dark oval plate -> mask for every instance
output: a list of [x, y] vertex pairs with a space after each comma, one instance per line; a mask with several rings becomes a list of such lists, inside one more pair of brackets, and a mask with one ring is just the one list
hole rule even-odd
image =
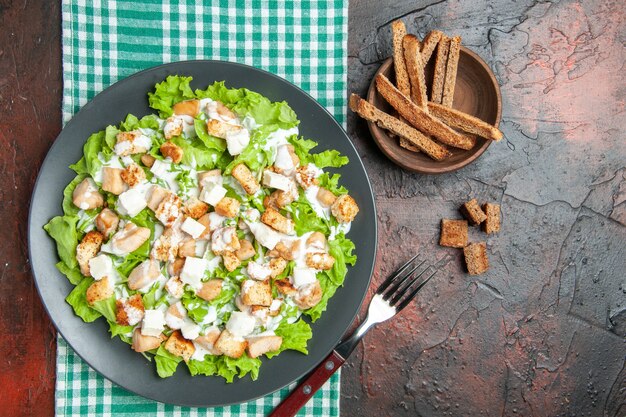
[[[370, 183], [361, 160], [346, 133], [330, 114], [307, 93], [278, 76], [241, 64], [217, 61], [187, 61], [168, 64], [143, 71], [118, 82], [99, 94], [79, 111], [62, 131], [49, 151], [40, 171], [32, 196], [29, 221], [29, 253], [36, 284], [44, 305], [57, 329], [81, 358], [106, 378], [132, 392], [160, 402], [189, 406], [221, 406], [249, 401], [276, 391], [308, 373], [330, 352], [353, 321], [365, 296], [372, 275], [377, 245], [376, 212]], [[64, 300], [73, 287], [55, 267], [58, 259], [54, 242], [42, 228], [52, 217], [62, 214], [62, 191], [75, 175], [68, 167], [81, 157], [83, 144], [91, 133], [120, 122], [129, 113], [141, 116], [153, 112], [148, 107], [147, 92], [153, 90], [155, 84], [174, 74], [193, 76], [192, 88], [204, 88], [215, 81], [225, 81], [228, 87], [244, 87], [262, 94], [273, 101], [287, 101], [300, 118], [300, 134], [319, 142], [318, 150], [336, 149], [350, 158], [350, 163], [336, 171], [342, 173], [342, 181], [359, 204], [360, 211], [348, 236], [356, 243], [357, 264], [349, 270], [344, 284], [330, 300], [327, 310], [313, 326], [313, 336], [308, 345], [309, 355], [287, 350], [271, 360], [264, 359], [258, 379], [253, 381], [248, 376], [229, 385], [220, 377], [191, 376], [183, 364], [171, 378], [159, 379], [154, 365], [117, 338], [110, 339], [107, 323], [101, 318], [92, 323], [84, 323]]]

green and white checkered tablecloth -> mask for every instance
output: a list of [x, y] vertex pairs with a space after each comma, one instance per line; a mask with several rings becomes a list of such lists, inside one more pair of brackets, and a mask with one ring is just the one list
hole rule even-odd
[[[306, 0], [298, 1], [270, 0], [227, 0], [207, 2], [186, 0], [63, 0], [62, 12], [64, 89], [63, 94], [63, 121], [67, 122], [93, 96], [119, 79], [146, 68], [167, 62], [195, 59], [215, 59], [239, 62], [265, 69], [285, 78], [309, 92], [341, 122], [345, 124], [347, 59], [347, 0]], [[110, 415], [115, 416], [254, 416], [268, 414], [290, 391], [285, 389], [256, 401], [224, 408], [193, 408], [172, 406], [148, 400], [130, 393], [106, 380], [84, 363], [59, 336], [57, 359], [56, 414], [62, 416]], [[300, 415], [339, 415], [339, 376], [337, 373], [301, 411]]]

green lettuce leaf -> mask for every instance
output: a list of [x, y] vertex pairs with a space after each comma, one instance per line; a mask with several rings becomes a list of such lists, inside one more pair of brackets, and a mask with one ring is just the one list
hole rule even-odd
[[165, 81], [156, 84], [154, 92], [149, 92], [148, 95], [149, 106], [154, 109], [158, 110], [161, 118], [167, 118], [173, 114], [172, 106], [181, 101], [194, 98], [195, 96], [189, 85], [193, 77], [172, 76], [168, 76]]
[[208, 307], [213, 306], [218, 310], [232, 300], [236, 292], [234, 286], [230, 286], [224, 285], [219, 295], [211, 301], [204, 300], [196, 296], [195, 293], [187, 291], [181, 300], [188, 313], [189, 317], [197, 323], [201, 323], [208, 312]]
[[72, 307], [76, 315], [86, 322], [92, 322], [102, 316], [101, 313], [91, 308], [88, 304], [86, 298], [86, 292], [89, 287], [94, 281], [91, 277], [85, 277], [70, 293], [66, 298], [66, 300]]
[[70, 269], [75, 268], [78, 264], [76, 258], [76, 247], [78, 243], [78, 236], [76, 226], [79, 219], [77, 216], [58, 216], [51, 219], [49, 223], [44, 226], [44, 230], [56, 241], [57, 251], [62, 262]]
[[132, 332], [134, 327], [132, 326], [124, 326], [120, 325], [113, 321], [109, 321], [110, 331], [112, 339], [117, 336], [126, 343], [131, 344], [132, 342], [132, 338], [125, 335]]
[[288, 138], [289, 142], [294, 146], [294, 151], [299, 158], [302, 165], [313, 163], [319, 168], [332, 167], [340, 167], [347, 164], [349, 161], [348, 157], [342, 155], [336, 150], [327, 150], [320, 153], [311, 153], [311, 150], [319, 144], [312, 140], [301, 137], [300, 138], [295, 135]]
[[128, 114], [124, 122], [120, 123], [120, 129], [123, 131], [131, 131], [140, 128], [147, 128], [157, 130], [161, 127], [157, 116], [153, 114], [147, 115], [139, 119], [135, 116], [131, 114]]
[[179, 364], [182, 360], [182, 358], [172, 354], [169, 352], [161, 345], [158, 349], [155, 355], [155, 359], [157, 370], [158, 375], [162, 378], [166, 378], [172, 376], [176, 370]]
[[68, 267], [62, 260], [56, 264], [57, 269], [67, 277], [70, 282], [74, 285], [76, 285], [81, 282], [84, 277], [77, 266], [73, 268]]
[[343, 186], [339, 186], [339, 180], [342, 176], [339, 174], [334, 174], [331, 176], [328, 172], [324, 172], [318, 179], [320, 187], [325, 188], [332, 192], [336, 195], [347, 194], [348, 190]]
[[76, 215], [79, 211], [79, 208], [74, 205], [72, 195], [74, 190], [77, 186], [87, 176], [84, 174], [79, 174], [66, 186], [63, 192], [64, 197], [62, 206], [64, 214], [70, 216]]
[[307, 344], [308, 340], [312, 337], [312, 331], [310, 325], [301, 319], [292, 324], [289, 324], [284, 320], [275, 331], [275, 335], [283, 337], [283, 340], [279, 351], [269, 352], [265, 355], [270, 359], [285, 350], [295, 350], [308, 355]]
[[300, 236], [310, 231], [318, 231], [327, 236], [330, 232], [329, 226], [327, 221], [317, 215], [317, 214], [313, 209], [303, 192], [301, 192], [299, 198], [286, 207], [285, 210], [291, 213], [291, 217], [294, 222], [295, 230], [298, 236]]
[[183, 152], [182, 164], [193, 165], [194, 161], [198, 170], [207, 169], [212, 169], [215, 167], [218, 160], [221, 156], [222, 152], [215, 149], [208, 149], [200, 138], [196, 138], [191, 142], [181, 137], [176, 137], [171, 139], [171, 141], [182, 148]]
[[194, 125], [195, 131], [198, 137], [207, 149], [211, 149], [216, 150], [220, 152], [224, 152], [227, 148], [227, 144], [225, 140], [208, 134], [206, 123], [205, 121], [198, 119], [194, 119]]
[[249, 358], [246, 353], [242, 357], [235, 359], [222, 355], [218, 356], [212, 355], [205, 356], [204, 361], [190, 360], [187, 365], [192, 375], [197, 375], [199, 374], [208, 376], [215, 375], [223, 376], [228, 383], [232, 383], [236, 374], [241, 378], [250, 373], [252, 380], [257, 380], [259, 369], [261, 365], [261, 360], [257, 358]]
[[112, 296], [107, 299], [94, 302], [91, 308], [97, 311], [101, 314], [110, 322], [116, 322], [116, 300], [115, 296]]

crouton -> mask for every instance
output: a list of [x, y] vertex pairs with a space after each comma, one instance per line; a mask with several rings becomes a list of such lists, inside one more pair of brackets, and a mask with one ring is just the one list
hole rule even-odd
[[184, 338], [179, 330], [175, 330], [170, 336], [166, 342], [165, 341], [164, 347], [167, 351], [176, 356], [182, 357], [185, 362], [188, 362], [195, 351], [195, 347], [192, 341], [190, 341]]
[[215, 328], [210, 328], [205, 335], [199, 336], [193, 341], [198, 345], [212, 354], [218, 355], [222, 353], [215, 348], [215, 344], [221, 333], [219, 329]]
[[104, 277], [98, 281], [94, 281], [88, 288], [86, 292], [86, 299], [89, 305], [93, 305], [95, 302], [105, 300], [113, 296], [114, 292], [113, 286], [111, 285], [108, 277]]
[[183, 158], [184, 153], [182, 148], [170, 141], [165, 141], [160, 147], [160, 151], [163, 156], [172, 160], [176, 164], [181, 162]]
[[311, 308], [318, 304], [321, 301], [323, 293], [319, 281], [316, 281], [299, 289], [297, 293], [293, 299], [296, 305], [302, 309], [306, 309]]
[[222, 255], [224, 266], [229, 272], [231, 272], [241, 265], [241, 262], [234, 252], [223, 252]]
[[468, 235], [468, 223], [464, 220], [458, 220], [442, 219], [441, 226], [440, 246], [462, 248], [467, 245]]
[[321, 252], [315, 253], [306, 253], [306, 263], [308, 267], [319, 270], [331, 270], [335, 262], [335, 258], [329, 254]]
[[260, 186], [258, 182], [249, 169], [245, 164], [241, 163], [232, 169], [231, 175], [237, 180], [246, 192], [247, 194], [252, 195], [256, 194], [260, 188]]
[[167, 271], [170, 276], [179, 276], [184, 266], [185, 261], [186, 260], [181, 258], [177, 258], [173, 261], [170, 261], [167, 266]]
[[216, 229], [213, 233], [211, 239], [211, 249], [215, 255], [221, 255], [227, 252], [233, 252], [241, 248], [241, 246], [234, 226]]
[[474, 198], [462, 205], [460, 209], [461, 213], [464, 215], [471, 225], [478, 225], [484, 221], [487, 217], [480, 207], [476, 199]]
[[179, 299], [184, 295], [184, 285], [178, 276], [173, 276], [166, 282], [165, 287], [166, 291], [173, 297]]
[[72, 197], [73, 204], [77, 207], [83, 210], [88, 210], [103, 206], [104, 202], [103, 196], [98, 191], [98, 189], [91, 178], [85, 178], [82, 182], [77, 185], [73, 192]]
[[319, 202], [323, 207], [328, 208], [332, 206], [335, 202], [337, 200], [337, 196], [335, 196], [335, 194], [328, 190], [322, 187], [320, 187], [316, 196], [316, 197]]
[[289, 247], [283, 242], [278, 242], [272, 251], [268, 252], [268, 256], [273, 258], [277, 257], [281, 257], [287, 260], [294, 260], [298, 249], [299, 245], [298, 241], [294, 241]]
[[240, 202], [233, 198], [227, 197], [223, 197], [218, 203], [215, 207], [215, 212], [222, 216], [229, 218], [235, 218], [239, 212], [240, 206]]
[[222, 331], [222, 332], [217, 340], [214, 345], [214, 349], [216, 349], [221, 352], [225, 355], [232, 358], [240, 358], [244, 353], [247, 346], [247, 341], [240, 337], [235, 336], [226, 329]]
[[277, 190], [273, 192], [268, 196], [265, 197], [263, 203], [264, 207], [269, 208], [269, 207], [273, 208], [278, 209], [282, 208], [288, 205], [294, 201], [298, 198], [298, 194], [297, 190], [282, 191], [284, 190]]
[[150, 189], [147, 194], [147, 205], [151, 210], [156, 211], [160, 204], [164, 199], [167, 195], [171, 194], [171, 191], [157, 185], [153, 185]]
[[166, 338], [162, 333], [159, 337], [147, 336], [141, 334], [141, 329], [142, 328], [138, 327], [133, 331], [131, 348], [137, 352], [143, 352], [155, 349], [157, 349]]
[[114, 147], [114, 152], [120, 156], [128, 156], [133, 154], [144, 153], [148, 151], [153, 141], [139, 130], [133, 130], [135, 131], [123, 132], [119, 132], [116, 136], [116, 143]]
[[178, 251], [178, 245], [174, 242], [169, 232], [172, 228], [166, 228], [165, 230], [153, 244], [152, 249], [150, 253], [150, 257], [157, 260], [166, 262], [172, 260], [177, 257]]
[[200, 110], [200, 101], [196, 99], [187, 100], [183, 101], [177, 103], [172, 106], [173, 113], [176, 115], [184, 115], [194, 117], [199, 114]]
[[195, 197], [190, 197], [184, 204], [183, 210], [185, 214], [192, 218], [197, 220], [208, 212], [209, 208], [208, 204], [199, 200], [199, 199]]
[[243, 261], [252, 258], [256, 253], [256, 252], [251, 242], [246, 239], [242, 239], [244, 240], [240, 240], [240, 247], [239, 249], [235, 251], [235, 255], [237, 256], [239, 260]]
[[283, 279], [274, 281], [274, 284], [278, 291], [283, 294], [288, 296], [292, 296], [296, 294], [298, 292], [297, 291], [291, 282], [286, 278]]
[[140, 160], [146, 167], [151, 168], [153, 165], [156, 159], [155, 157], [149, 154], [143, 154], [142, 156], [141, 154]]
[[313, 185], [318, 185], [319, 182], [317, 178], [318, 170], [313, 164], [308, 164], [304, 166], [299, 166], [296, 170], [295, 178], [298, 183], [302, 188], [306, 189]]
[[223, 279], [211, 279], [204, 283], [201, 288], [196, 292], [197, 296], [207, 301], [211, 301], [220, 295], [222, 289], [223, 283]]
[[116, 323], [123, 326], [134, 326], [142, 320], [144, 315], [144, 304], [141, 295], [136, 294], [126, 299], [116, 300]]
[[280, 275], [284, 271], [288, 264], [288, 261], [281, 257], [275, 257], [277, 258], [272, 258], [270, 261], [269, 266], [271, 270], [271, 278], [275, 278]]
[[249, 357], [256, 358], [268, 352], [275, 351], [281, 348], [282, 342], [282, 337], [273, 335], [275, 336], [261, 336], [249, 338], [247, 339], [248, 343], [247, 349]]
[[331, 212], [338, 222], [343, 223], [348, 223], [352, 221], [356, 216], [359, 211], [358, 206], [356, 202], [351, 196], [347, 195], [340, 195], [337, 199], [331, 206]]
[[489, 264], [486, 249], [486, 242], [481, 242], [479, 243], [472, 243], [467, 246], [463, 249], [465, 261], [469, 275], [478, 275], [483, 273], [488, 270]]
[[146, 180], [146, 175], [143, 169], [138, 165], [134, 163], [131, 163], [122, 171], [121, 176], [122, 180], [131, 187], [133, 187], [141, 183]]
[[117, 229], [119, 222], [119, 218], [117, 214], [113, 211], [108, 208], [104, 208], [95, 218], [95, 224], [98, 231], [104, 236], [105, 240], [112, 233]]
[[258, 281], [249, 279], [243, 281], [241, 285], [241, 299], [244, 305], [253, 305], [270, 306], [272, 301], [272, 296], [270, 284], [268, 281]]
[[127, 188], [122, 178], [123, 169], [110, 167], [103, 167], [102, 172], [102, 189], [115, 195], [118, 195], [124, 192]]
[[276, 210], [270, 207], [261, 215], [261, 222], [284, 234], [294, 234], [294, 222], [281, 214]]
[[159, 261], [149, 259], [144, 261], [132, 270], [128, 277], [128, 287], [132, 290], [138, 290], [154, 283], [160, 275]]
[[123, 229], [117, 232], [111, 239], [111, 245], [113, 252], [119, 255], [130, 253], [139, 248], [144, 242], [150, 238], [151, 232], [149, 228], [136, 226], [133, 222], [127, 222]]
[[180, 217], [182, 213], [181, 208], [181, 201], [179, 197], [173, 193], [169, 193], [160, 203], [155, 211], [155, 216], [162, 224], [166, 226], [170, 226]]
[[167, 118], [165, 124], [163, 128], [163, 133], [166, 140], [168, 140], [174, 137], [179, 136], [183, 133], [184, 123], [183, 119], [175, 116], [170, 116], [172, 117]]
[[177, 254], [179, 258], [191, 257], [195, 257], [196, 255], [196, 241], [193, 239], [185, 239], [178, 247], [178, 252]]
[[488, 234], [496, 233], [500, 231], [500, 226], [501, 222], [500, 217], [500, 205], [496, 204], [488, 203], [483, 204], [483, 210], [486, 215], [486, 219], [482, 226], [483, 231]]
[[313, 248], [317, 249], [321, 251], [325, 251], [326, 249], [326, 242], [327, 244], [326, 238], [324, 234], [318, 231], [311, 233], [306, 242], [307, 245]]
[[226, 135], [240, 131], [242, 127], [216, 119], [211, 119], [207, 121], [207, 130], [208, 134], [222, 139], [226, 139]]
[[86, 276], [90, 276], [89, 260], [96, 256], [103, 242], [103, 235], [98, 231], [89, 231], [83, 238], [80, 244], [77, 245], [76, 250], [76, 258], [79, 264], [81, 273]]

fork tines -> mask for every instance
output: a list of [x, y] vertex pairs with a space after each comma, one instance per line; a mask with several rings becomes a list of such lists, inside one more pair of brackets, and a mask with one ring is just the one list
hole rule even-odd
[[[419, 260], [419, 255], [415, 255], [382, 283], [376, 292], [382, 296], [385, 301], [386, 301], [398, 311], [402, 310], [417, 294], [430, 279], [438, 272], [430, 266], [420, 269], [425, 263], [425, 260]], [[434, 271], [426, 278], [420, 281], [420, 277], [427, 271]]]

